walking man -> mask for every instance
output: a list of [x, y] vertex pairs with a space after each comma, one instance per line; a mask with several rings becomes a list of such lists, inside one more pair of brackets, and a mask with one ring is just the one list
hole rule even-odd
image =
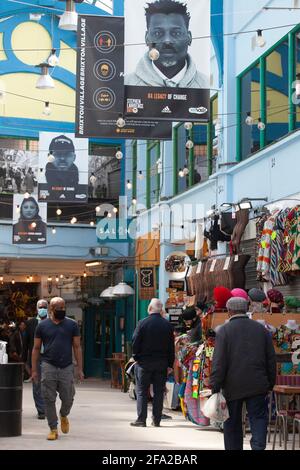
[[[27, 360], [27, 365], [31, 372], [32, 368], [32, 351], [33, 349], [35, 332], [37, 327], [40, 322], [45, 320], [48, 316], [48, 302], [44, 299], [40, 299], [37, 303], [37, 316], [27, 321], [27, 327], [25, 332], [26, 334], [25, 338], [26, 350], [25, 356]], [[41, 351], [40, 349], [41, 356], [37, 363], [37, 380], [32, 382], [32, 386], [33, 396], [38, 415], [37, 414], [38, 419], [45, 419], [45, 412], [44, 401], [42, 396], [41, 385], [41, 359], [43, 352], [43, 345], [41, 345]]]
[[61, 429], [63, 433], [69, 433], [69, 422], [67, 417], [69, 414], [72, 406], [75, 393], [74, 380], [74, 370], [72, 360], [72, 347], [77, 362], [79, 379], [83, 381], [82, 362], [82, 355], [80, 343], [80, 335], [77, 323], [73, 320], [65, 317], [66, 313], [65, 301], [59, 297], [54, 297], [50, 302], [50, 318], [40, 323], [36, 329], [32, 359], [32, 379], [38, 381], [38, 362], [40, 355], [41, 345], [43, 342], [44, 352], [42, 357], [41, 372], [42, 393], [45, 405], [45, 411], [50, 431], [47, 438], [49, 440], [56, 440], [58, 437], [58, 419], [56, 411], [56, 397], [58, 391], [61, 401], [60, 415], [61, 425]]
[[265, 450], [266, 444], [268, 417], [267, 394], [273, 389], [276, 379], [276, 364], [275, 353], [270, 334], [261, 324], [247, 317], [248, 301], [238, 297], [229, 299], [226, 305], [230, 319], [228, 323], [224, 324], [217, 332], [210, 381], [212, 392], [216, 393], [222, 390], [227, 402], [230, 417], [224, 424], [224, 432], [225, 450], [243, 450], [242, 408], [245, 401], [250, 424], [252, 438], [250, 442], [252, 450]]
[[174, 351], [174, 339], [173, 330], [169, 322], [161, 316], [163, 305], [159, 299], [153, 298], [150, 303], [148, 309], [149, 316], [139, 322], [134, 332], [132, 345], [133, 357], [137, 362], [135, 366], [135, 373], [137, 392], [137, 421], [130, 423], [133, 426], [146, 427], [148, 395], [148, 391], [151, 383], [153, 386], [153, 409], [152, 426], [159, 427], [162, 416], [163, 402], [166, 381], [168, 372], [173, 368], [173, 363], [175, 358]]

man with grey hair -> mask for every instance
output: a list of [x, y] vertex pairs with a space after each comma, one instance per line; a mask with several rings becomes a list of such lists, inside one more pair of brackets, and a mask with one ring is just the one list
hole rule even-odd
[[152, 425], [159, 428], [162, 417], [163, 401], [166, 382], [168, 371], [173, 368], [173, 364], [175, 356], [174, 351], [174, 339], [173, 330], [169, 322], [163, 318], [161, 314], [163, 309], [162, 303], [158, 298], [153, 298], [148, 307], [149, 316], [139, 322], [134, 332], [132, 345], [133, 357], [136, 361], [135, 370], [135, 375], [137, 391], [137, 421], [130, 423], [133, 426], [146, 427], [148, 395], [148, 391], [151, 384], [153, 385], [153, 410]]
[[210, 381], [212, 392], [216, 393], [222, 390], [227, 402], [230, 417], [224, 424], [224, 434], [225, 450], [243, 450], [242, 410], [245, 401], [249, 418], [252, 437], [250, 442], [252, 450], [264, 450], [266, 446], [268, 416], [267, 393], [273, 389], [276, 379], [276, 362], [275, 353], [270, 334], [261, 324], [252, 320], [247, 316], [248, 306], [248, 301], [242, 298], [237, 297], [229, 299], [226, 305], [230, 320], [217, 331]]
[[36, 330], [32, 358], [32, 374], [33, 380], [37, 381], [38, 377], [37, 367], [42, 344], [44, 348], [41, 367], [42, 377], [42, 391], [44, 399], [46, 416], [50, 430], [47, 440], [55, 440], [58, 438], [56, 404], [57, 391], [61, 400], [60, 416], [61, 424], [61, 429], [64, 434], [69, 433], [69, 422], [67, 417], [69, 414], [72, 406], [75, 393], [74, 380], [74, 370], [72, 356], [72, 349], [73, 349], [78, 368], [79, 379], [83, 379], [82, 364], [82, 356], [80, 342], [80, 333], [77, 323], [73, 320], [66, 317], [66, 310], [65, 301], [59, 297], [53, 297], [50, 302], [50, 309], [51, 317], [39, 324]]
[[[35, 332], [37, 327], [40, 322], [45, 320], [48, 316], [48, 303], [46, 299], [38, 299], [36, 306], [37, 315], [26, 322], [27, 328], [26, 326], [24, 341], [24, 355], [26, 362], [26, 368], [28, 368], [31, 375], [32, 363], [32, 351], [33, 349]], [[34, 402], [38, 413], [37, 416], [38, 419], [45, 419], [45, 412], [44, 401], [42, 396], [41, 387], [41, 364], [38, 360], [37, 369], [38, 377], [36, 381], [32, 381], [32, 389]], [[43, 346], [41, 346], [41, 356], [43, 352]]]

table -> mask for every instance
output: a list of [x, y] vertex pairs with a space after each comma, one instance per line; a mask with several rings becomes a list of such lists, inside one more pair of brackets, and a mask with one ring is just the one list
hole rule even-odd
[[[123, 358], [118, 357], [114, 357], [112, 358], [106, 358], [106, 360], [110, 363], [111, 377], [111, 388], [117, 388], [122, 390], [120, 391], [126, 392], [126, 383], [125, 368], [126, 360]], [[119, 377], [119, 372], [121, 372], [121, 382], [120, 384]]]
[[[282, 385], [275, 385], [273, 391], [275, 395], [276, 412], [277, 416], [276, 421], [280, 418], [283, 422], [284, 430], [283, 428], [284, 446], [285, 451], [287, 447], [288, 431], [288, 418], [293, 418], [300, 409], [300, 386]], [[274, 438], [273, 445], [273, 450], [275, 449], [276, 435], [277, 426], [275, 422]], [[294, 407], [292, 408], [290, 406], [293, 400], [295, 397]]]

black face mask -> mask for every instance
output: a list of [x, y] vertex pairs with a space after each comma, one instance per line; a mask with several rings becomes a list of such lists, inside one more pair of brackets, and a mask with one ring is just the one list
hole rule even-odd
[[54, 318], [57, 320], [63, 320], [65, 318], [66, 312], [65, 310], [55, 310], [54, 313]]

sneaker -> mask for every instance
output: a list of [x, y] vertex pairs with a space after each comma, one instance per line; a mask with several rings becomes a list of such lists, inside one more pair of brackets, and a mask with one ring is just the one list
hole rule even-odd
[[152, 426], [156, 427], [160, 427], [160, 423], [159, 422], [155, 422], [154, 419], [151, 424], [152, 424]]
[[50, 432], [47, 437], [47, 440], [51, 440], [51, 441], [59, 439], [58, 438], [58, 433], [57, 429], [51, 429]]
[[44, 420], [45, 418], [45, 414], [43, 413], [38, 413], [37, 418], [41, 420]]
[[134, 421], [136, 422], [131, 422], [130, 424], [131, 426], [140, 427], [146, 427], [146, 423], [141, 421]]
[[62, 417], [60, 417], [61, 423], [61, 431], [65, 434], [69, 433], [69, 421], [67, 417], [60, 416]]
[[161, 417], [161, 419], [172, 419], [172, 416], [166, 415], [167, 414], [162, 414]]

